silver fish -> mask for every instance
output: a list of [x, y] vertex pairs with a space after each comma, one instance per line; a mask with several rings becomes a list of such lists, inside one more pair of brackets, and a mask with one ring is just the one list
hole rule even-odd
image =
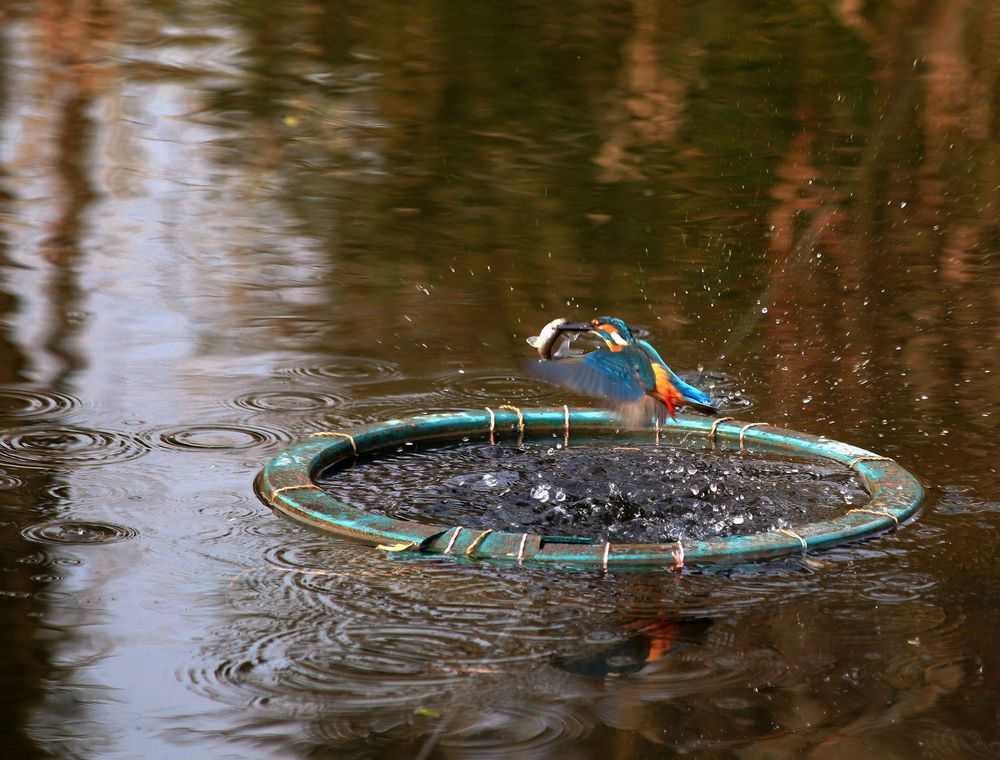
[[580, 353], [571, 349], [570, 345], [581, 333], [579, 326], [574, 325], [574, 330], [561, 329], [570, 323], [564, 318], [557, 318], [545, 325], [538, 336], [527, 337], [527, 343], [537, 349], [540, 357], [545, 360], [558, 359]]

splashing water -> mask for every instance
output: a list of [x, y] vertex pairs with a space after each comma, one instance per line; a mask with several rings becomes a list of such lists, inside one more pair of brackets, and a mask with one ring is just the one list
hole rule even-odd
[[356, 507], [402, 519], [566, 536], [575, 535], [616, 542], [643, 543], [742, 535], [834, 517], [867, 500], [865, 492], [849, 471], [833, 464], [647, 445], [618, 447], [603, 443], [584, 443], [569, 447], [529, 444], [520, 448], [478, 445], [409, 452], [367, 461], [349, 469], [326, 471], [318, 482], [329, 494]]

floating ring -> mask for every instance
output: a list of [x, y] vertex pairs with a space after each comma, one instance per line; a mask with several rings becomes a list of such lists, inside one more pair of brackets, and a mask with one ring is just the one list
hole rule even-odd
[[[351, 458], [353, 454], [393, 450], [402, 442], [443, 443], [456, 440], [493, 438], [496, 424], [517, 424], [538, 438], [566, 434], [571, 418], [575, 435], [614, 435], [621, 423], [612, 412], [560, 408], [551, 410], [481, 411], [427, 415], [369, 425], [338, 436], [351, 440], [352, 450], [314, 435], [282, 452], [265, 465], [254, 484], [261, 499], [278, 512], [298, 522], [339, 536], [396, 549], [393, 556], [442, 555], [566, 567], [674, 567], [748, 561], [792, 554], [806, 541], [799, 535], [799, 547], [791, 549], [785, 534], [776, 531], [672, 544], [609, 544], [596, 538], [535, 535], [400, 520], [350, 507], [315, 486], [314, 479], [330, 466]], [[795, 532], [807, 534], [809, 550], [824, 548], [878, 532], [897, 526], [917, 513], [924, 491], [916, 478], [894, 461], [848, 444], [771, 426], [766, 436], [754, 440], [761, 451], [830, 460], [844, 465], [878, 459], [880, 466], [853, 470], [871, 496], [869, 502], [833, 519], [797, 526]], [[710, 433], [712, 442], [741, 442], [749, 428], [765, 423], [744, 423], [736, 430], [719, 430], [719, 422], [682, 416], [663, 425], [660, 433], [680, 445], [691, 442], [690, 433]]]

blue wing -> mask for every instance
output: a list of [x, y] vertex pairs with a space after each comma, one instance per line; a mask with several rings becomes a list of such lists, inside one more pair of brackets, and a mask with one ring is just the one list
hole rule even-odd
[[673, 385], [684, 397], [686, 401], [703, 411], [714, 415], [718, 410], [710, 396], [698, 388], [684, 381], [672, 371], [652, 345], [641, 338], [637, 343], [650, 359], [663, 367]]
[[617, 412], [628, 427], [639, 427], [655, 416], [662, 422], [666, 414], [665, 407], [646, 393], [655, 388], [655, 377], [646, 356], [637, 348], [627, 347], [615, 353], [607, 349], [599, 349], [579, 358], [527, 361], [523, 364], [526, 372], [536, 378], [581, 394], [598, 398]]

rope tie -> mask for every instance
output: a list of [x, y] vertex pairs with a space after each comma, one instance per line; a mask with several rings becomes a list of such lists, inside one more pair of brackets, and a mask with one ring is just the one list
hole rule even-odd
[[716, 419], [713, 421], [710, 432], [710, 440], [711, 448], [715, 450], [717, 443], [717, 431], [718, 427], [722, 422], [734, 420], [736, 418], [729, 416], [725, 416]]
[[518, 439], [518, 445], [522, 444], [524, 440], [525, 428], [524, 421], [524, 417], [521, 409], [515, 406], [504, 404], [498, 408], [515, 411], [518, 417], [518, 430], [519, 434]]
[[486, 529], [471, 543], [464, 553], [467, 556], [471, 556], [478, 547], [488, 535], [494, 532], [492, 529]]
[[750, 423], [741, 427], [740, 429], [739, 444], [741, 452], [745, 451], [745, 434], [748, 429], [756, 427], [769, 426], [769, 423], [763, 422], [756, 422], [754, 423]]
[[887, 509], [881, 511], [864, 508], [854, 508], [847, 511], [847, 514], [856, 513], [865, 513], [884, 517], [888, 517], [892, 519], [894, 523], [894, 528], [898, 528], [899, 524], [899, 519]]
[[870, 454], [872, 455], [862, 455], [850, 461], [847, 466], [852, 470], [859, 463], [863, 461], [893, 461], [891, 458], [879, 455]]
[[608, 568], [608, 564], [611, 544], [608, 541], [604, 546], [602, 557], [602, 571], [607, 572]]
[[310, 434], [310, 437], [322, 437], [326, 436], [331, 437], [338, 437], [345, 438], [350, 442], [354, 455], [358, 456], [358, 449], [354, 438], [350, 434], [330, 431], [326, 431], [322, 432], [318, 432]]
[[661, 424], [659, 418], [655, 418], [655, 445], [659, 446], [661, 438]]
[[808, 551], [808, 545], [806, 540], [799, 534], [789, 529], [779, 528], [774, 531], [796, 539], [801, 545], [803, 552]]
[[418, 545], [416, 542], [410, 541], [408, 542], [404, 542], [388, 545], [384, 545], [380, 544], [375, 547], [380, 550], [391, 553], [404, 552], [409, 550]]
[[463, 529], [461, 526], [455, 526], [455, 531], [451, 537], [443, 553], [444, 555], [450, 554], [453, 547], [458, 536]]
[[568, 447], [569, 443], [570, 433], [570, 414], [568, 405], [564, 405], [565, 434], [564, 439], [564, 445]]
[[276, 489], [270, 494], [269, 501], [273, 504], [278, 494], [288, 491], [302, 489], [311, 489], [322, 490], [314, 484], [304, 484], [302, 485], [294, 485], [281, 487]]
[[676, 549], [673, 551], [672, 556], [674, 560], [674, 570], [680, 571], [684, 566], [685, 551], [681, 539], [678, 539], [676, 543]]
[[528, 538], [528, 534], [524, 533], [521, 538], [517, 555], [517, 560], [519, 564], [523, 562], [524, 557], [524, 553], [526, 542]]
[[492, 408], [488, 407], [484, 407], [490, 416], [489, 432], [490, 436], [490, 444], [495, 446], [495, 414]]

